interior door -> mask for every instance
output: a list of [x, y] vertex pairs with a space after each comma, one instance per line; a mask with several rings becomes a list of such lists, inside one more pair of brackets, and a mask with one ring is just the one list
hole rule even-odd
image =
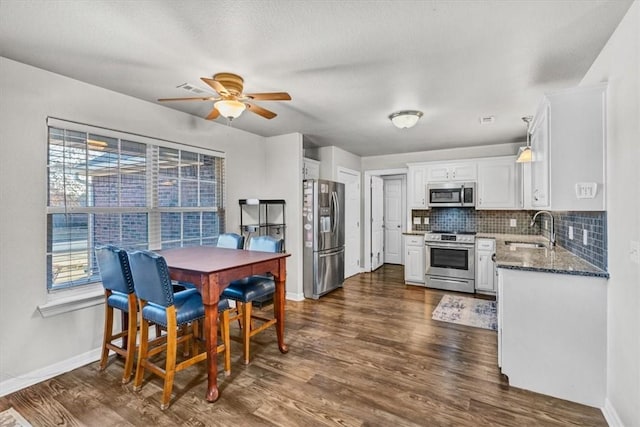
[[361, 265], [360, 262], [360, 205], [361, 201], [360, 186], [360, 173], [352, 170], [340, 169], [338, 172], [338, 181], [345, 184], [345, 257], [344, 261], [345, 265], [345, 269], [344, 274], [345, 278], [359, 273]]
[[402, 238], [402, 221], [403, 217], [402, 204], [402, 178], [384, 178], [384, 262], [394, 264], [403, 264]]
[[371, 179], [371, 272], [384, 264], [384, 251], [383, 247], [384, 241], [383, 223], [384, 217], [384, 201], [383, 178], [376, 176], [372, 176]]

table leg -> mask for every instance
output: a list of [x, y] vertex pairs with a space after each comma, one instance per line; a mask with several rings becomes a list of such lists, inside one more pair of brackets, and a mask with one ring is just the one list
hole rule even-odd
[[217, 331], [218, 309], [218, 302], [211, 304], [205, 304], [205, 315], [204, 324], [205, 330], [207, 359], [208, 379], [208, 384], [206, 400], [210, 402], [215, 402], [219, 397], [219, 392], [217, 384]]
[[277, 321], [276, 326], [276, 330], [279, 349], [282, 353], [286, 353], [289, 351], [288, 346], [284, 341], [285, 310], [286, 288], [285, 278], [286, 274], [285, 262], [283, 259], [280, 263], [279, 273], [277, 277], [274, 277], [276, 286], [274, 305], [274, 314]]

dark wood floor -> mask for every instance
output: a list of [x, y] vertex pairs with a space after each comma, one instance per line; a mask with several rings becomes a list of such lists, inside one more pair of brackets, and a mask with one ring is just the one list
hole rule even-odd
[[204, 401], [206, 374], [203, 363], [178, 373], [171, 405], [166, 411], [159, 410], [160, 382], [156, 377], [146, 382], [140, 392], [133, 392], [131, 384], [120, 385], [123, 362], [115, 358], [104, 372], [99, 372], [94, 363], [1, 398], [0, 410], [13, 407], [35, 426], [127, 426], [215, 426], [301, 426], [324, 425], [360, 426], [528, 426], [607, 425], [600, 410], [509, 387], [496, 364], [496, 332], [430, 320], [431, 314], [444, 292], [403, 285], [403, 266], [387, 265], [375, 272], [352, 277], [339, 289], [317, 301], [287, 302], [286, 340], [291, 350], [286, 356], [279, 353], [273, 328], [255, 337], [252, 346], [252, 363], [245, 367], [241, 362], [241, 351], [238, 341], [232, 345], [232, 375], [227, 378], [221, 373], [218, 379], [222, 397], [213, 405]]

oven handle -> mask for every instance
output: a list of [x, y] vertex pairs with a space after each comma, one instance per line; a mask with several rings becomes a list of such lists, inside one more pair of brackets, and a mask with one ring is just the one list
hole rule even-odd
[[472, 248], [476, 245], [472, 244], [464, 243], [436, 243], [426, 242], [425, 245], [430, 247], [455, 248]]

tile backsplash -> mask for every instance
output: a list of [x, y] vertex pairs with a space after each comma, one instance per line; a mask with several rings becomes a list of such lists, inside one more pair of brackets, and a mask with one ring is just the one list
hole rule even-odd
[[[441, 230], [474, 231], [480, 233], [520, 234], [525, 235], [549, 235], [549, 230], [544, 228], [544, 222], [549, 216], [543, 215], [538, 217], [534, 225], [530, 226], [531, 219], [536, 211], [477, 210], [470, 208], [434, 208], [430, 210], [412, 210], [412, 230], [421, 231]], [[557, 244], [592, 264], [604, 270], [607, 270], [607, 247], [606, 212], [552, 212], [555, 220], [555, 227]], [[569, 239], [569, 226], [573, 227], [574, 239]], [[587, 230], [587, 244], [583, 244], [583, 230]], [[427, 217], [429, 224], [424, 224]], [[416, 224], [418, 217], [420, 224]], [[511, 226], [514, 220], [515, 226]], [[547, 223], [549, 229], [551, 224]]]

